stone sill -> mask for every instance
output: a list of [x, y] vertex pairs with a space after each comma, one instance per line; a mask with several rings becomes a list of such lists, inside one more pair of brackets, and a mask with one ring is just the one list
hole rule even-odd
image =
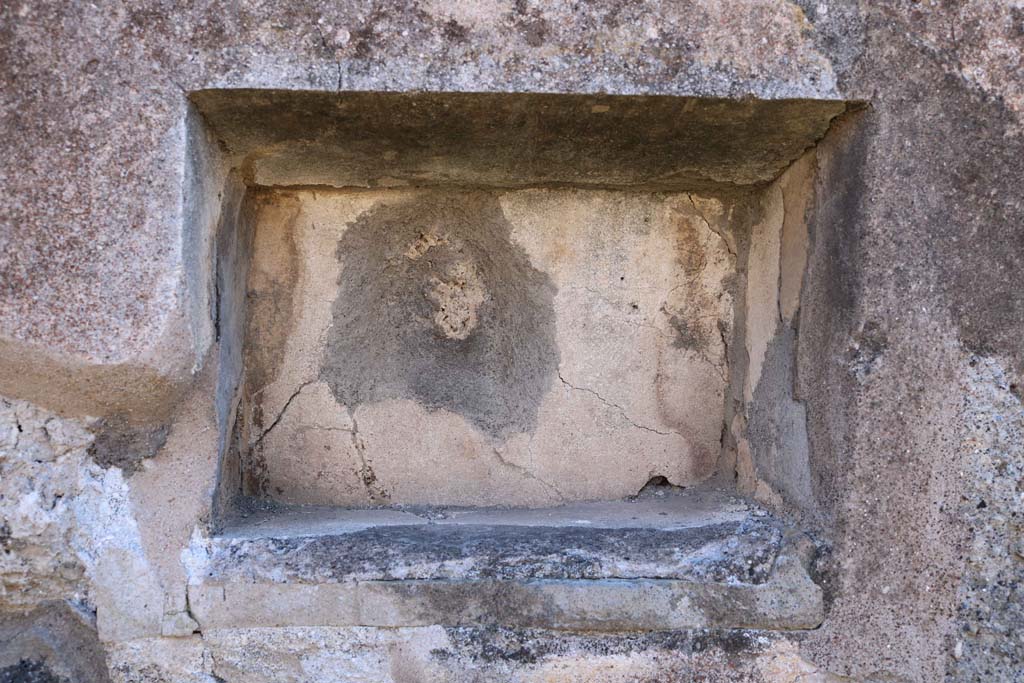
[[253, 514], [231, 523], [212, 542], [206, 570], [194, 579], [188, 593], [190, 611], [202, 628], [497, 625], [506, 627], [606, 631], [736, 628], [783, 630], [816, 628], [823, 619], [822, 591], [810, 578], [779, 521], [727, 494], [709, 491], [659, 492], [632, 500], [570, 505], [545, 510], [351, 510], [301, 509]]

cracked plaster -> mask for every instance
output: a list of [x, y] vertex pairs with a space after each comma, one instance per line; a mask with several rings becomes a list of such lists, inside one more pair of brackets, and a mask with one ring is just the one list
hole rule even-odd
[[[349, 304], [332, 283], [345, 282], [345, 252], [331, 259], [337, 241], [376, 206], [417, 200], [415, 191], [390, 190], [367, 192], [291, 191], [282, 204], [302, 209], [269, 209], [256, 226], [253, 287], [283, 302], [264, 306], [267, 311], [290, 311], [289, 317], [255, 318], [261, 344], [280, 349], [269, 367], [255, 367], [250, 377], [271, 381], [246, 388], [266, 425], [249, 436], [248, 468], [259, 477], [249, 492], [287, 503], [394, 504], [515, 504], [537, 506], [572, 500], [615, 498], [635, 493], [654, 475], [685, 486], [709, 477], [718, 458], [724, 400], [727, 342], [734, 318], [729, 285], [736, 265], [727, 242], [729, 207], [710, 197], [595, 191], [526, 190], [494, 194], [511, 228], [510, 239], [553, 284], [554, 327], [557, 367], [544, 371], [553, 383], [538, 399], [536, 425], [517, 425], [503, 436], [482, 430], [472, 412], [465, 418], [456, 406], [433, 407], [400, 395], [344, 406], [316, 376], [322, 357], [341, 368], [355, 360], [328, 345], [332, 328], [331, 308]], [[428, 265], [437, 250], [459, 248], [441, 225], [437, 237], [394, 246], [398, 257]], [[527, 358], [537, 353], [523, 327], [516, 328], [520, 341], [511, 349]], [[409, 369], [393, 359], [386, 371], [399, 380]], [[499, 399], [520, 402], [520, 387], [512, 383]], [[280, 231], [290, 231], [295, 250], [278, 248]], [[505, 286], [485, 269], [484, 288]], [[373, 305], [393, 305], [387, 297], [373, 299]], [[430, 302], [429, 281], [420, 297]], [[473, 336], [448, 343], [475, 343]], [[386, 374], [374, 382], [393, 381]]]

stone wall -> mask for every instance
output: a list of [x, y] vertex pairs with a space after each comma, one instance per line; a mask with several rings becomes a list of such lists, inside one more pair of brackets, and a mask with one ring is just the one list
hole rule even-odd
[[[1024, 313], [1021, 60], [1024, 10], [1017, 2], [807, 2], [761, 1], [660, 3], [379, 2], [212, 3], [187, 10], [150, 1], [129, 6], [14, 2], [0, 6], [0, 76], [3, 80], [0, 227], [0, 600], [0, 678], [15, 680], [212, 681], [259, 680], [495, 680], [1014, 681], [1024, 668], [1019, 646], [1024, 558], [1019, 547]], [[230, 148], [207, 127], [190, 93], [237, 88], [269, 90], [601, 93], [723, 98], [840, 100], [867, 104], [834, 120], [827, 135], [765, 191], [763, 221], [754, 224], [748, 285], [735, 301], [767, 298], [779, 313], [744, 323], [743, 390], [724, 403], [728, 425], [719, 464], [743, 491], [810, 530], [820, 549], [812, 569], [827, 593], [822, 627], [804, 632], [699, 629], [604, 634], [468, 626], [207, 628], [192, 614], [186, 587], [204, 568], [220, 490], [238, 488], [242, 464], [220, 461], [235, 422], [231, 397], [243, 376], [239, 350], [219, 342], [230, 328], [242, 335], [246, 317], [218, 308], [226, 290], [246, 286], [227, 254], [243, 255], [247, 245], [226, 242], [219, 221], [242, 210], [241, 187], [252, 178], [228, 176]], [[344, 391], [345, 379], [327, 374], [326, 390]]]

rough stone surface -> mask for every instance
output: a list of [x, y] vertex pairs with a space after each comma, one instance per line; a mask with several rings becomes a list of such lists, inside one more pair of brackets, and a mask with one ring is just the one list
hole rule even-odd
[[[754, 0], [632, 3], [422, 2], [211, 3], [187, 8], [146, 1], [127, 6], [12, 1], [0, 5], [0, 129], [6, 145], [0, 163], [0, 394], [0, 534], [4, 614], [29, 613], [43, 602], [68, 601], [95, 617], [114, 681], [669, 681], [1015, 681], [1020, 678], [1017, 522], [1021, 519], [1019, 429], [1024, 317], [1021, 176], [1021, 11], [1020, 2]], [[212, 355], [219, 284], [211, 260], [224, 157], [187, 148], [201, 122], [186, 93], [235, 87], [332, 91], [474, 91], [824, 99], [866, 102], [871, 106], [834, 124], [815, 150], [814, 194], [808, 209], [807, 269], [794, 317], [794, 284], [781, 266], [779, 300], [786, 325], [749, 348], [764, 351], [760, 382], [794, 352], [786, 336], [795, 324], [795, 383], [790, 397], [806, 409], [811, 499], [762, 488], [760, 497], [813, 527], [832, 549], [820, 569], [830, 608], [820, 629], [801, 635], [743, 631], [604, 634], [473, 628], [253, 628], [189, 633], [184, 577], [203, 547], [238, 368], [229, 343]], [[127, 480], [116, 459], [99, 465], [87, 455], [96, 419], [125, 414], [131, 426], [171, 424], [167, 443]], [[764, 482], [741, 391], [731, 396], [725, 445], [754, 488]], [[0, 677], [66, 678], [46, 657], [21, 656], [0, 666]], [[225, 358], [222, 383], [198, 373]], [[791, 262], [784, 217], [779, 263]], [[744, 356], [748, 340], [736, 340], [729, 357]], [[749, 244], [742, 236], [732, 245], [741, 261]], [[221, 420], [209, 403], [218, 383]], [[174, 416], [186, 402], [193, 408], [187, 421]], [[207, 394], [187, 389], [206, 380]]]
[[962, 444], [965, 454], [965, 464], [980, 475], [963, 493], [957, 512], [969, 521], [973, 531], [968, 551], [966, 574], [958, 593], [958, 628], [947, 660], [953, 679], [968, 681], [998, 680], [1011, 677], [1024, 661], [1024, 641], [1019, 637], [1024, 631], [1024, 508], [1021, 491], [1024, 480], [1024, 405], [1019, 384], [993, 359], [976, 356], [969, 358], [963, 371], [966, 384], [962, 397], [966, 431]]
[[801, 564], [814, 558], [791, 540], [784, 542], [785, 529], [762, 510], [718, 492], [666, 492], [655, 489], [635, 500], [512, 513], [511, 521], [495, 510], [453, 510], [437, 518], [438, 510], [410, 525], [411, 513], [384, 510], [382, 522], [375, 524], [367, 511], [336, 511], [315, 530], [298, 536], [300, 511], [296, 511], [290, 524], [282, 525], [269, 513], [239, 520], [220, 537], [192, 547], [188, 595], [190, 610], [203, 632], [213, 629], [292, 626], [329, 627], [344, 626], [491, 625], [598, 631], [740, 627], [797, 630], [817, 627], [822, 619], [822, 592]]
[[[316, 535], [297, 536], [287, 531], [256, 537], [274, 518], [270, 515], [242, 520], [225, 530], [225, 539], [214, 542], [205, 576], [225, 580], [255, 579], [306, 583], [409, 579], [567, 579], [664, 578], [706, 580], [720, 582], [761, 583], [766, 579], [780, 550], [782, 532], [775, 521], [752, 515], [745, 505], [727, 505], [694, 515], [689, 512], [689, 494], [675, 494], [683, 499], [677, 504], [660, 499], [656, 507], [647, 499], [604, 505], [608, 511], [593, 517], [594, 505], [569, 507], [563, 515], [557, 507], [544, 512], [555, 520], [538, 523], [528, 517], [453, 509], [446, 518], [421, 518], [406, 512], [392, 522], [345, 524], [347, 514], [339, 513], [332, 533], [325, 522]], [[656, 516], [654, 521], [630, 522], [631, 518]]]
[[70, 507], [80, 487], [81, 470], [90, 468], [85, 451], [92, 439], [91, 434], [80, 424], [63, 421], [24, 402], [3, 400], [0, 404], [0, 475], [4, 493], [0, 501], [3, 510], [1, 570], [3, 579], [2, 599], [6, 608], [21, 611], [49, 601], [80, 598], [85, 586], [83, 566], [68, 550], [74, 514]]
[[55, 674], [41, 661], [22, 659], [17, 663], [0, 669], [0, 681], [7, 683], [59, 683], [63, 680]]
[[528, 579], [533, 578], [582, 579], [627, 578], [706, 578], [719, 581], [734, 580], [757, 583], [763, 581], [778, 549], [778, 532], [766, 526], [730, 524], [675, 531], [653, 531], [645, 529], [604, 530], [502, 526], [463, 526], [456, 528], [414, 525], [369, 529], [338, 537], [322, 536], [310, 539], [232, 541], [229, 546], [219, 549], [210, 571], [220, 578], [223, 574], [311, 582], [414, 579], [471, 578]]
[[102, 683], [108, 680], [104, 651], [97, 638], [91, 614], [83, 609], [59, 602], [46, 604], [25, 615], [6, 615], [0, 619], [0, 681], [7, 683], [61, 683], [83, 681]]
[[[1017, 333], [1022, 321], [1019, 296], [1022, 207], [1018, 188], [1008, 179], [1020, 174], [1020, 119], [1002, 98], [1013, 91], [984, 88], [963, 78], [956, 60], [961, 51], [983, 52], [981, 33], [958, 31], [957, 11], [931, 4], [887, 3], [863, 8], [864, 54], [846, 76], [847, 92], [871, 97], [872, 109], [843, 128], [830, 152], [818, 156], [821, 169], [811, 234], [820, 260], [804, 284], [815, 303], [802, 302], [798, 391], [806, 402], [817, 498], [836, 533], [837, 598], [821, 632], [805, 647], [810, 657], [831, 671], [863, 678], [890, 676], [914, 680], [1012, 680], [1019, 675], [1021, 661], [1008, 657], [992, 670], [953, 669], [956, 635], [965, 622], [956, 614], [972, 537], [983, 532], [959, 512], [967, 491], [985, 485], [986, 471], [967, 461], [965, 397], [989, 395], [988, 382], [963, 380], [971, 352], [981, 353], [1018, 378], [1024, 353]], [[921, 21], [928, 17], [954, 29], [921, 41]], [[992, 20], [1003, 12], [992, 4], [973, 2], [966, 12]], [[1009, 31], [1007, 25], [994, 21], [986, 31]]]
[[209, 90], [191, 94], [191, 99], [231, 157], [230, 163], [245, 169], [254, 185], [266, 186], [394, 187], [431, 185], [510, 188], [560, 185], [686, 190], [709, 185], [748, 185], [770, 181], [824, 135], [832, 119], [846, 110], [845, 102], [823, 99], [744, 100], [529, 93], [392, 93]]
[[435, 626], [397, 629], [346, 628], [316, 629], [301, 628], [212, 630], [200, 638], [136, 642], [112, 647], [113, 681], [181, 681], [207, 683], [212, 681], [295, 682], [315, 680], [327, 683], [361, 681], [392, 683], [427, 680], [445, 683], [476, 683], [480, 681], [511, 681], [515, 683], [586, 683], [597, 680], [612, 683], [645, 683], [698, 680], [714, 683], [764, 681], [775, 683], [844, 683], [849, 680], [830, 675], [799, 656], [795, 645], [770, 634], [742, 629], [610, 634], [553, 632], [540, 629], [522, 629]]

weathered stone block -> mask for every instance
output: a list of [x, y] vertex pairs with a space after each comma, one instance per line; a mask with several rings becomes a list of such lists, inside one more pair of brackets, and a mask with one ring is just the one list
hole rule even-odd
[[756, 510], [709, 491], [690, 494], [646, 495], [635, 501], [567, 506], [554, 512], [524, 511], [509, 521], [499, 512], [479, 512], [432, 519], [385, 512], [373, 527], [361, 511], [320, 510], [314, 536], [300, 509], [288, 525], [275, 524], [274, 514], [245, 518], [212, 540], [204, 561], [192, 570], [188, 604], [202, 628], [309, 627], [471, 625], [594, 631], [616, 631], [719, 628], [805, 629], [817, 627], [823, 617], [822, 591], [807, 574], [777, 522]]

